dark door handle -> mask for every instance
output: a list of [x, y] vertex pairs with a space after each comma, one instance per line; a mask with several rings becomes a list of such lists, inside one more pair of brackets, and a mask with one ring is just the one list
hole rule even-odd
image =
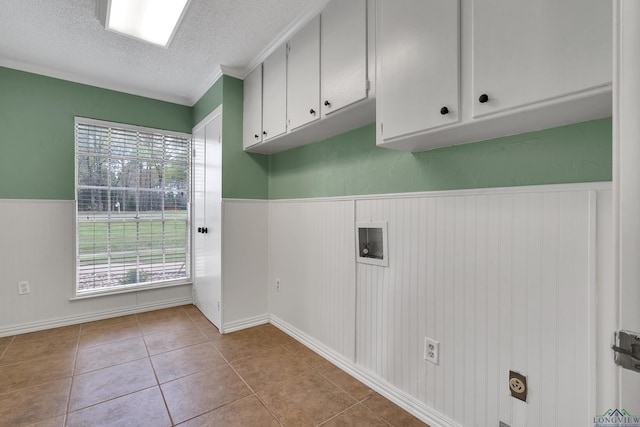
[[449, 112], [448, 108], [445, 106], [441, 108], [440, 113], [442, 115], [447, 115]]
[[479, 102], [481, 103], [485, 103], [488, 102], [489, 98], [487, 94], [481, 94], [479, 98]]
[[206, 234], [207, 232], [208, 234], [208, 229], [207, 227], [203, 227], [202, 230], [202, 232]]
[[309, 112], [311, 115], [315, 115], [316, 113], [314, 109], [310, 109]]
[[254, 135], [255, 139], [259, 139], [259, 135], [257, 134]]
[[197, 231], [198, 233], [202, 233], [202, 227], [198, 227]]
[[325, 106], [330, 107], [331, 105], [331, 103], [327, 100], [325, 100], [324, 103]]

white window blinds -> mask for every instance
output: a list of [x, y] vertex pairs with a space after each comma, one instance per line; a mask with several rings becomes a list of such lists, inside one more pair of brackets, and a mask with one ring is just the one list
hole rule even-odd
[[88, 293], [120, 290], [125, 287], [153, 286], [174, 281], [185, 282], [190, 276], [191, 135], [103, 122], [89, 119], [76, 118], [75, 126], [76, 156], [76, 237], [77, 295]]

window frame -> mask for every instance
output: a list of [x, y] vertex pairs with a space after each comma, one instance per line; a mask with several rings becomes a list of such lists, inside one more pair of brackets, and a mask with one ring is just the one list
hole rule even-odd
[[[74, 260], [74, 268], [73, 295], [71, 300], [85, 299], [100, 296], [110, 295], [177, 286], [189, 285], [193, 283], [193, 253], [192, 230], [193, 212], [192, 208], [193, 202], [193, 141], [192, 134], [162, 129], [146, 127], [77, 116], [74, 119], [74, 230], [75, 237]], [[79, 125], [92, 125], [132, 132], [138, 132], [150, 134], [160, 134], [164, 137], [174, 137], [188, 140], [188, 163], [187, 167], [188, 173], [187, 183], [188, 195], [186, 202], [186, 230], [185, 247], [186, 277], [149, 282], [129, 284], [122, 284], [86, 290], [79, 290], [80, 270], [80, 246], [79, 219], [80, 213], [78, 209], [78, 189], [79, 185], [78, 178], [78, 144], [77, 131]], [[112, 158], [111, 152], [107, 158]], [[111, 184], [107, 188], [112, 189]]]

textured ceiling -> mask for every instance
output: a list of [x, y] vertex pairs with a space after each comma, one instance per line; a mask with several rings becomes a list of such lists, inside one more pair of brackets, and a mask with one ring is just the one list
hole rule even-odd
[[0, 0], [0, 65], [107, 88], [188, 105], [192, 105], [212, 83], [221, 66], [236, 69], [240, 78], [247, 71], [247, 67], [277, 39], [291, 29], [294, 24], [317, 12], [326, 1], [322, 0], [192, 0], [169, 48], [158, 47], [105, 30], [95, 16], [95, 0]]

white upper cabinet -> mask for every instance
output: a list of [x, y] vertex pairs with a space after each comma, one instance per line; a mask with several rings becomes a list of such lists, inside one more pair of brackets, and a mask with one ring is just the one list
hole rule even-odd
[[243, 120], [243, 149], [256, 144], [262, 142], [262, 65], [259, 65], [244, 81], [244, 97]]
[[289, 129], [294, 130], [320, 118], [320, 17], [317, 16], [289, 40], [287, 74], [287, 108]]
[[328, 4], [321, 13], [321, 66], [322, 116], [330, 114], [367, 97], [367, 0], [334, 0]]
[[455, 0], [397, 0], [391, 1], [379, 0], [377, 4], [378, 20], [376, 28], [378, 38], [377, 43], [378, 80], [376, 88], [379, 96], [377, 100], [378, 133], [386, 140], [391, 140], [425, 130], [451, 124], [459, 121], [459, 2]]
[[267, 58], [263, 64], [263, 86], [262, 109], [262, 121], [263, 141], [267, 141], [285, 133], [286, 132], [287, 110], [287, 94], [286, 45], [282, 45]]
[[[473, 2], [473, 75], [474, 117], [550, 100], [610, 84], [612, 77], [612, 7], [610, 2], [599, 0], [484, 0]], [[487, 102], [478, 101], [483, 94], [488, 98]]]
[[398, 0], [394, 1], [376, 0], [377, 88], [377, 142], [380, 146], [412, 152], [477, 141], [611, 116], [612, 10], [610, 2], [599, 0]]

